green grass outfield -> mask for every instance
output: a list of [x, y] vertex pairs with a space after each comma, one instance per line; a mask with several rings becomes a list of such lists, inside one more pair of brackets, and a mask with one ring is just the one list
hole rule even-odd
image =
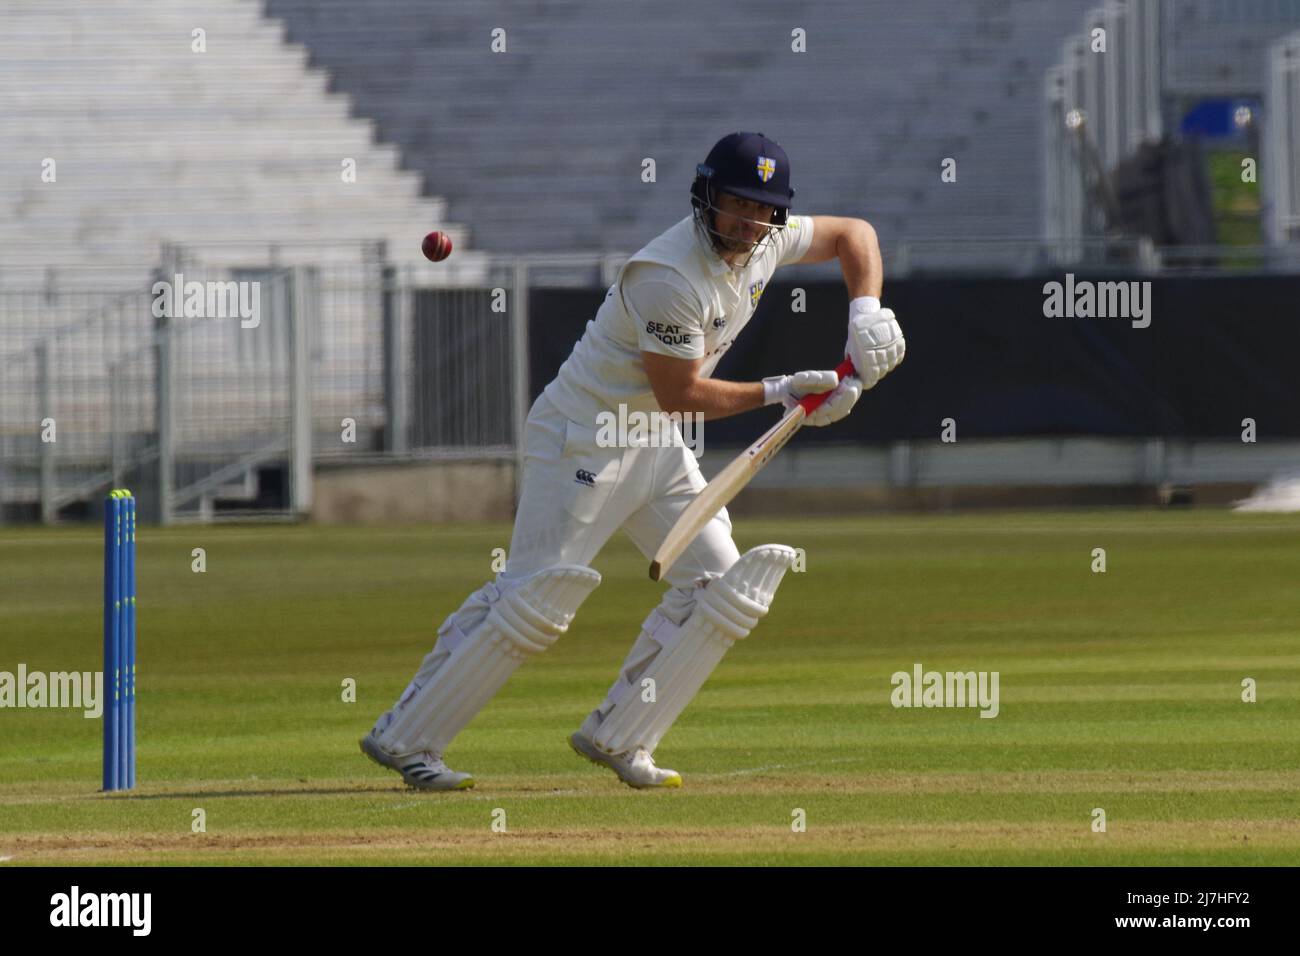
[[[658, 593], [639, 554], [620, 535], [595, 562], [605, 579], [554, 649], [528, 663], [450, 749], [449, 762], [478, 776], [474, 791], [419, 794], [359, 754], [356, 741], [405, 685], [445, 615], [490, 576], [491, 549], [508, 545], [508, 526], [376, 530], [275, 526], [143, 528], [139, 545], [139, 787], [130, 795], [98, 794], [101, 723], [70, 710], [0, 709], [0, 862], [20, 864], [596, 864], [1300, 864], [1300, 517], [1199, 511], [1115, 511], [735, 522], [740, 549], [775, 540], [807, 550], [807, 571], [787, 575], [767, 620], [727, 658], [657, 751], [658, 761], [684, 774], [682, 790], [638, 793], [570, 752], [564, 738], [602, 697]], [[101, 532], [86, 528], [0, 530], [0, 671], [96, 669], [101, 665]], [[927, 669], [999, 671], [1002, 711], [990, 720], [969, 709], [894, 709], [889, 675], [919, 662]], [[1241, 681], [1258, 680], [1258, 703], [1241, 702]], [[1091, 573], [1092, 549], [1107, 549], [1107, 573]], [[194, 547], [206, 548], [207, 573], [190, 571]], [[1092, 833], [1092, 810], [1105, 809], [1108, 832]], [[357, 681], [358, 702], [342, 702], [344, 678]], [[203, 809], [207, 832], [191, 832], [192, 811]], [[796, 808], [806, 812], [806, 832], [791, 829]], [[505, 811], [505, 833], [492, 830], [495, 810]]]

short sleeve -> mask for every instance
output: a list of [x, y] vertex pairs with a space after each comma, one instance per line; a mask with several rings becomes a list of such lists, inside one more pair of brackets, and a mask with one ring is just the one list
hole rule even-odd
[[629, 268], [622, 282], [623, 300], [635, 325], [639, 347], [643, 350], [688, 359], [702, 358], [704, 354], [704, 335], [702, 311], [684, 278], [671, 269], [651, 264], [638, 264]]
[[778, 258], [777, 265], [781, 266], [793, 264], [804, 257], [811, 245], [813, 234], [813, 222], [811, 216], [789, 216], [786, 228], [779, 231], [777, 239]]

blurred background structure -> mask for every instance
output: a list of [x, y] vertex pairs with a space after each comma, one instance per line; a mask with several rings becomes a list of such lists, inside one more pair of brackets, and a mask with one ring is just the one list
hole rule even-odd
[[[0, 433], [0, 522], [79, 520], [93, 515], [106, 488], [131, 486], [152, 521], [314, 517], [323, 521], [505, 519], [513, 506], [523, 416], [591, 318], [622, 259], [686, 214], [693, 167], [723, 133], [756, 128], [781, 141], [791, 156], [797, 212], [866, 217], [885, 244], [886, 294], [910, 341], [906, 365], [862, 402], [850, 425], [799, 439], [737, 505], [807, 510], [808, 486], [826, 508], [1233, 499], [1300, 464], [1300, 403], [1292, 367], [1300, 337], [1300, 0], [1037, 0], [659, 3], [650, 22], [643, 7], [565, 0], [521, 4], [490, 0], [68, 0], [10, 0], [0, 17]], [[844, 290], [836, 264], [785, 269], [719, 376], [746, 379], [833, 363], [843, 343]], [[1152, 283], [1152, 324], [1044, 318], [1042, 285], [1071, 276]], [[259, 317], [158, 315], [154, 283], [201, 283], [201, 300], [256, 283]], [[705, 474], [761, 430], [761, 412], [707, 428]], [[450, 233], [457, 251], [438, 265], [420, 257], [420, 238], [434, 228]], [[787, 311], [793, 288], [806, 290], [808, 313]]]

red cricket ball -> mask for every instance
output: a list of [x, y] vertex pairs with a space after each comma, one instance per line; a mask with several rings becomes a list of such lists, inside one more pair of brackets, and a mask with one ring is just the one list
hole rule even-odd
[[453, 246], [451, 238], [445, 233], [438, 231], [430, 232], [422, 241], [422, 252], [427, 259], [434, 262], [442, 261], [451, 254]]

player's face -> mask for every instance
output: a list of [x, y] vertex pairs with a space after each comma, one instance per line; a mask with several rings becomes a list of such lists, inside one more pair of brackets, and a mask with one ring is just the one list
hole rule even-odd
[[715, 204], [718, 210], [715, 225], [716, 230], [724, 237], [723, 241], [734, 251], [747, 251], [766, 231], [766, 224], [770, 223], [775, 207], [721, 192], [717, 197]]

